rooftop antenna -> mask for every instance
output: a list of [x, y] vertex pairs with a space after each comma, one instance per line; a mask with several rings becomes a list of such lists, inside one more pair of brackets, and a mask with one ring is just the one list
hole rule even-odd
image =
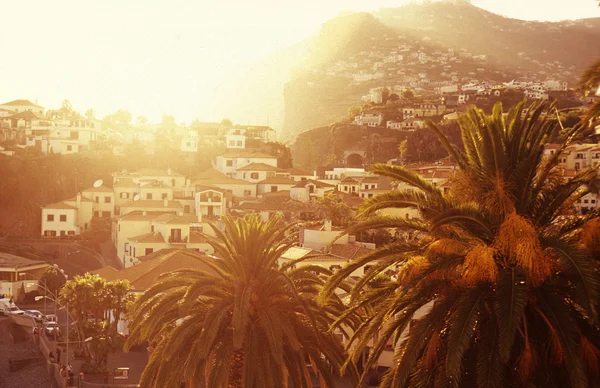
[[133, 201], [138, 201], [140, 199], [140, 195], [138, 194], [136, 194], [133, 199]]
[[103, 180], [101, 179], [99, 179], [95, 181], [93, 185], [94, 188], [98, 188], [103, 185]]

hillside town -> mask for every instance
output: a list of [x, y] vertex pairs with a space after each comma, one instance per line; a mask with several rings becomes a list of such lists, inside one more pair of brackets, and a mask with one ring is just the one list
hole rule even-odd
[[[298, 8], [260, 4], [163, 4], [135, 7], [108, 0], [99, 4], [2, 5], [7, 15], [0, 24], [9, 58], [0, 92], [0, 388], [410, 388], [489, 387], [600, 388], [600, 45], [600, 21], [576, 3], [540, 8], [523, 3], [511, 10], [499, 2], [493, 12], [463, 0], [423, 1], [394, 6], [373, 0], [370, 12], [343, 11], [352, 4], [307, 3]], [[546, 21], [574, 16], [586, 19], [545, 22], [501, 16], [506, 12]], [[317, 19], [321, 28], [299, 41], [313, 26]], [[323, 22], [322, 15], [338, 13], [337, 17]]]

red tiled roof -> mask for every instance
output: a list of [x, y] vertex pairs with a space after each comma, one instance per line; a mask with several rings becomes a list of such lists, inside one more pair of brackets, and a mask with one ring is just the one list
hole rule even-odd
[[284, 170], [285, 171], [291, 175], [298, 176], [312, 176], [313, 174], [297, 168], [289, 168]]
[[237, 169], [237, 171], [281, 171], [280, 169], [274, 166], [266, 164], [267, 163], [256, 163], [254, 162]]
[[48, 209], [77, 209], [76, 207], [69, 205], [64, 202], [60, 201], [62, 202], [58, 202], [50, 204], [43, 206], [43, 208]]
[[9, 102], [1, 104], [0, 105], [19, 106], [27, 106], [40, 107], [40, 108], [42, 107], [36, 104], [35, 104], [28, 100], [14, 100]]
[[142, 243], [165, 243], [165, 239], [164, 238], [160, 232], [152, 232], [154, 233], [149, 233], [129, 238], [128, 240], [131, 241]]
[[268, 177], [268, 178], [262, 181], [258, 182], [258, 184], [281, 184], [290, 185], [294, 186], [297, 182], [291, 179], [283, 177]]

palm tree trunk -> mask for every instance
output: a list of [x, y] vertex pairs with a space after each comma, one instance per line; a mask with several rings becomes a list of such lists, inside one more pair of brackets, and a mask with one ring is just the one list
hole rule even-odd
[[227, 388], [244, 388], [243, 374], [245, 355], [243, 349], [237, 349], [233, 355], [231, 361], [231, 367], [229, 375]]

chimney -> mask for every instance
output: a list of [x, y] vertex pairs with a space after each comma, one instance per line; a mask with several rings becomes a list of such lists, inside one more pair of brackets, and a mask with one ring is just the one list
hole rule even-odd
[[81, 204], [82, 196], [81, 192], [78, 192], [76, 198], [76, 202], [77, 206], [75, 206], [79, 209], [81, 208]]
[[168, 199], [164, 199], [164, 207], [168, 207]]
[[332, 221], [330, 220], [325, 220], [324, 222], [324, 226], [323, 230], [328, 232], [332, 231]]

